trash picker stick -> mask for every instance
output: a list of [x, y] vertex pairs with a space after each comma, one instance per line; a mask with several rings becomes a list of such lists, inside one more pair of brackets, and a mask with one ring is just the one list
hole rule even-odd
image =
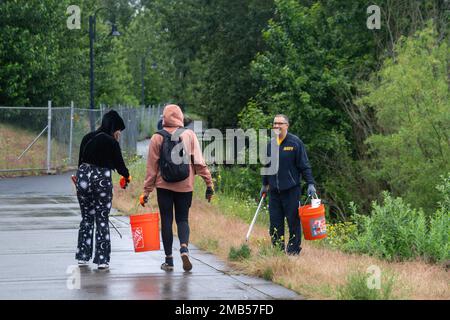
[[255, 214], [252, 221], [246, 236], [246, 241], [247, 243], [250, 236], [250, 234], [256, 221], [257, 216], [260, 209], [263, 201], [265, 197], [265, 194], [263, 194], [260, 201]]
[[120, 236], [121, 239], [122, 237], [122, 235], [121, 234], [116, 227], [112, 222], [110, 219], [109, 222], [117, 232]]

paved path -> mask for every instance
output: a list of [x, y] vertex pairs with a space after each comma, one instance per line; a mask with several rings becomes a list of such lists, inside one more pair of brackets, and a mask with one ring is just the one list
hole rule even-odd
[[[214, 256], [191, 246], [191, 253], [193, 268], [192, 272], [183, 272], [178, 254], [178, 248], [174, 247], [176, 269], [168, 274], [159, 268], [163, 255], [162, 251], [134, 253], [127, 217], [113, 216], [111, 220], [123, 235], [122, 240], [111, 227], [112, 252], [110, 270], [106, 272], [98, 272], [94, 264], [85, 269], [76, 267], [74, 255], [80, 218], [79, 208], [69, 179], [71, 172], [63, 175], [6, 179], [0, 179], [0, 299], [172, 299], [302, 299], [295, 292], [261, 279], [233, 274], [225, 265]], [[179, 245], [176, 238], [174, 244]]]

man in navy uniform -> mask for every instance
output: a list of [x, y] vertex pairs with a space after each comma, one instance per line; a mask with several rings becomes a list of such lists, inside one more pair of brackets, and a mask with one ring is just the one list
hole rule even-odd
[[[278, 161], [277, 169], [275, 173], [270, 175], [263, 175], [263, 185], [261, 189], [260, 196], [269, 194], [270, 236], [271, 235], [272, 244], [284, 251], [285, 247], [284, 232], [285, 218], [287, 218], [289, 230], [289, 238], [287, 248], [287, 254], [292, 255], [298, 255], [301, 250], [301, 227], [298, 212], [299, 201], [301, 190], [300, 185], [301, 175], [308, 185], [307, 194], [311, 196], [316, 193], [314, 180], [304, 144], [298, 137], [288, 132], [289, 124], [289, 120], [287, 116], [280, 114], [274, 117], [273, 126], [273, 130], [276, 136], [276, 145], [271, 141], [268, 147], [268, 156], [274, 161]], [[270, 145], [279, 147], [273, 151], [277, 153], [272, 159]]]

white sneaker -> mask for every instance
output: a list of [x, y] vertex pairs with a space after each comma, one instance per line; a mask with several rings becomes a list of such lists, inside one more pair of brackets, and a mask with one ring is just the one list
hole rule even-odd
[[105, 270], [109, 269], [109, 265], [107, 264], [99, 264], [98, 266], [98, 270]]
[[89, 265], [89, 261], [79, 260], [78, 261], [78, 266], [87, 266]]

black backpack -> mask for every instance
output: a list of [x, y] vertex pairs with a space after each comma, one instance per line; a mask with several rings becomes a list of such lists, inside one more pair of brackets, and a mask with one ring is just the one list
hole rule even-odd
[[[189, 177], [190, 171], [190, 165], [188, 161], [188, 157], [186, 151], [183, 146], [181, 138], [176, 141], [172, 141], [172, 134], [163, 129], [155, 132], [163, 137], [163, 141], [161, 146], [160, 153], [159, 166], [163, 180], [167, 182], [178, 182], [184, 180]], [[174, 164], [172, 155], [176, 156], [183, 161], [179, 164], [175, 162]], [[175, 131], [174, 134], [180, 134], [186, 129], [181, 128]]]

